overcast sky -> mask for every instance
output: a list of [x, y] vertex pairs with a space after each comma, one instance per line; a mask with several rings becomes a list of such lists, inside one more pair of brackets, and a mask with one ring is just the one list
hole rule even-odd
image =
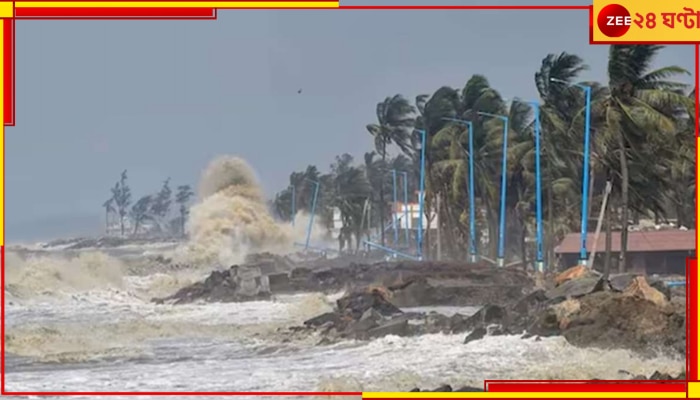
[[[109, 188], [126, 168], [135, 197], [157, 190], [164, 178], [171, 177], [174, 184], [194, 184], [209, 160], [220, 154], [241, 155], [255, 168], [268, 195], [287, 185], [289, 173], [313, 163], [325, 170], [337, 154], [348, 152], [359, 158], [373, 145], [364, 125], [375, 121], [375, 103], [398, 92], [411, 99], [445, 85], [461, 87], [472, 74], [484, 74], [505, 97], [535, 98], [534, 74], [546, 54], [566, 51], [580, 55], [592, 69], [581, 78], [605, 81], [608, 46], [589, 46], [587, 11], [411, 11], [292, 10], [288, 11], [221, 11], [217, 21], [17, 21], [17, 126], [6, 130], [6, 233], [8, 243], [98, 232], [103, 218], [101, 205], [109, 196]], [[677, 46], [666, 48], [656, 63], [693, 69], [693, 47]]]

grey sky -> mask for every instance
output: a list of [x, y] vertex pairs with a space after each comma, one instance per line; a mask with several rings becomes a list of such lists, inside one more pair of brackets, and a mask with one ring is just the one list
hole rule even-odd
[[[200, 173], [210, 159], [219, 154], [239, 154], [255, 168], [268, 195], [285, 186], [290, 172], [314, 163], [325, 170], [336, 155], [347, 151], [358, 158], [373, 145], [364, 125], [374, 121], [375, 103], [398, 92], [411, 99], [445, 85], [461, 87], [473, 73], [484, 74], [505, 97], [535, 98], [533, 76], [544, 55], [565, 51], [581, 55], [592, 68], [583, 78], [604, 81], [608, 46], [588, 46], [587, 12], [583, 11], [291, 11], [220, 11], [218, 21], [18, 21], [17, 26], [17, 127], [6, 129], [6, 229], [8, 242], [94, 232], [101, 228], [102, 204], [122, 169], [127, 169], [135, 197], [156, 190], [164, 179], [171, 176], [174, 184], [196, 184]], [[668, 47], [657, 62], [693, 69], [692, 46]]]

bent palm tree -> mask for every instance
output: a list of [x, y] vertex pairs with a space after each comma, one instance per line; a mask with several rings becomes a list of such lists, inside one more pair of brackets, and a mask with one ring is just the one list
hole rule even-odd
[[[402, 96], [398, 94], [392, 97], [388, 97], [382, 102], [377, 104], [376, 111], [377, 123], [367, 125], [368, 132], [374, 137], [375, 149], [381, 157], [382, 162], [386, 165], [386, 161], [388, 146], [393, 143], [397, 145], [402, 151], [408, 151], [409, 147], [408, 135], [414, 125], [414, 119], [412, 114], [415, 112], [415, 108]], [[385, 236], [383, 227], [385, 219], [385, 208], [384, 185], [381, 185], [379, 189], [379, 210], [381, 225], [381, 243], [385, 246]]]

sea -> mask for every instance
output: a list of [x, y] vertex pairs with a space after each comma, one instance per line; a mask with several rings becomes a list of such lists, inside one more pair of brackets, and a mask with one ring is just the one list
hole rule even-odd
[[[369, 341], [346, 341], [330, 345], [319, 345], [320, 337], [291, 337], [285, 332], [307, 319], [332, 309], [334, 303], [342, 294], [305, 293], [277, 296], [267, 301], [220, 304], [156, 305], [150, 299], [169, 294], [208, 275], [210, 269], [168, 269], [151, 267], [145, 258], [168, 251], [168, 245], [148, 244], [109, 250], [89, 248], [70, 252], [60, 246], [23, 248], [22, 253], [7, 249], [5, 275], [5, 389], [10, 392], [166, 392], [279, 391], [290, 392], [407, 391], [415, 387], [432, 389], [446, 383], [454, 387], [466, 385], [482, 387], [484, 379], [627, 379], [634, 375], [658, 371], [676, 374], [682, 370], [686, 361], [663, 356], [646, 360], [626, 350], [581, 349], [568, 344], [563, 338], [522, 339], [518, 336], [489, 337], [464, 345], [465, 334], [438, 334], [413, 337], [389, 336]], [[412, 311], [434, 311], [446, 314], [473, 314], [478, 308], [426, 307]], [[114, 395], [111, 399], [130, 399], [135, 397]], [[143, 395], [136, 398], [151, 399], [163, 397]], [[92, 399], [92, 394], [75, 398]]]

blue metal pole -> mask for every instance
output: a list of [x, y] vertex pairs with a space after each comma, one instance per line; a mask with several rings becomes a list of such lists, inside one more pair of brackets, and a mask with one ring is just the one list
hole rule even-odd
[[398, 227], [397, 212], [398, 210], [396, 206], [397, 204], [397, 171], [394, 169], [392, 169], [392, 173], [393, 195], [393, 202], [392, 219], [394, 234], [394, 246], [398, 245]]
[[[590, 155], [590, 125], [591, 103], [591, 87], [578, 84], [572, 84], [584, 90], [586, 99], [585, 116], [584, 149], [582, 191], [581, 227], [580, 240], [581, 244], [579, 265], [588, 266], [586, 242], [587, 238], [588, 212], [589, 173]], [[560, 83], [567, 85], [572, 85], [564, 80], [556, 78], [550, 78], [550, 81]]]
[[404, 208], [404, 225], [406, 244], [407, 247], [410, 247], [409, 236], [409, 225], [410, 227], [408, 208], [408, 173], [405, 171], [402, 172], [403, 178], [404, 202], [403, 206]]
[[471, 121], [452, 118], [441, 118], [444, 120], [451, 121], [466, 125], [468, 127], [469, 153], [469, 178], [468, 182], [469, 190], [469, 204], [470, 226], [470, 243], [469, 262], [474, 263], [478, 262], [478, 256], [476, 243], [475, 212], [475, 195], [474, 172], [474, 160], [473, 153], [474, 155], [473, 136], [473, 125]]
[[410, 259], [415, 260], [420, 260], [420, 259], [414, 256], [404, 253], [398, 251], [369, 241], [364, 240], [363, 243], [369, 247], [371, 247], [379, 249], [391, 254], [393, 257], [399, 256]]
[[537, 238], [536, 249], [536, 261], [535, 265], [538, 272], [544, 272], [543, 238], [542, 202], [541, 177], [541, 164], [540, 157], [541, 153], [540, 142], [541, 131], [540, 120], [540, 110], [538, 102], [533, 102], [535, 125], [535, 163], [536, 185], [536, 234]]
[[501, 190], [500, 207], [500, 221], [499, 226], [498, 249], [497, 265], [500, 267], [505, 267], [505, 235], [506, 201], [507, 179], [507, 160], [508, 152], [507, 154], [508, 130], [508, 118], [503, 118], [504, 125], [503, 132], [502, 165]]
[[420, 130], [421, 136], [421, 147], [420, 170], [419, 195], [419, 210], [418, 221], [417, 244], [417, 255], [419, 260], [422, 260], [423, 224], [423, 212], [425, 193], [425, 163], [426, 141], [427, 132], [424, 130]]
[[470, 255], [469, 260], [472, 264], [478, 262], [478, 256], [476, 243], [475, 210], [475, 194], [474, 171], [474, 155], [473, 132], [473, 125], [471, 121], [466, 121], [468, 129], [469, 151], [469, 200], [470, 230]]
[[320, 185], [319, 182], [314, 181], [315, 187], [314, 194], [312, 202], [311, 214], [309, 223], [307, 231], [307, 234], [305, 246], [305, 250], [308, 249], [309, 245], [311, 232], [312, 230], [315, 213], [316, 203]]
[[296, 225], [295, 224], [296, 208], [296, 190], [295, 186], [291, 186], [291, 197], [292, 195], [291, 202], [291, 214], [292, 212], [291, 218], [292, 226]]
[[500, 207], [498, 240], [497, 259], [497, 267], [505, 267], [505, 230], [506, 226], [505, 222], [506, 212], [507, 180], [508, 132], [508, 117], [484, 112], [478, 112], [478, 114], [494, 118], [500, 119], [504, 122], [503, 129], [502, 162], [502, 170], [500, 194]]
[[582, 218], [581, 225], [581, 234], [580, 265], [588, 266], [586, 245], [588, 218], [588, 203], [589, 181], [589, 168], [590, 158], [589, 154], [590, 144], [590, 123], [591, 101], [591, 87], [580, 85], [585, 91], [586, 98], [585, 119], [584, 149], [583, 172], [582, 205], [581, 214]]

